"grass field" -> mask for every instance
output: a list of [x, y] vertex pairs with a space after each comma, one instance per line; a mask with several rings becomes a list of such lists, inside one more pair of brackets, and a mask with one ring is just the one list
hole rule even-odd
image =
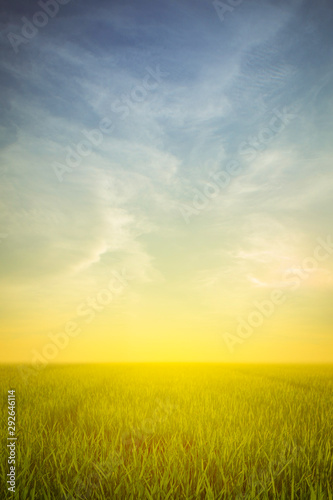
[[0, 374], [3, 408], [1, 414], [1, 499], [13, 498], [6, 485], [8, 471], [6, 442], [7, 436], [7, 390], [16, 389], [17, 429], [17, 478], [15, 498], [24, 499], [235, 499], [333, 499], [333, 427], [333, 366], [181, 364], [118, 364], [112, 365], [49, 366], [36, 376], [24, 380], [15, 366], [1, 366]]

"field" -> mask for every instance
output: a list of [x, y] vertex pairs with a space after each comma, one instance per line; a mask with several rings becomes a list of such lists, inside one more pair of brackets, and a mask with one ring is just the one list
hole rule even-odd
[[[296, 499], [333, 499], [333, 396], [332, 392], [333, 366], [182, 364], [116, 364], [105, 365], [48, 366], [37, 375], [32, 375], [25, 379], [16, 366], [0, 366], [0, 376], [2, 396], [1, 429], [1, 498], [38, 499], [157, 499]], [[15, 496], [7, 490], [7, 393], [8, 389], [16, 389], [17, 474]]]

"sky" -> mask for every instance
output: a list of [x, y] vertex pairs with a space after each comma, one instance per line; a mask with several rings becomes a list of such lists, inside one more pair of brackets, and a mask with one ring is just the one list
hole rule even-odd
[[1, 16], [0, 143], [1, 209], [0, 233], [1, 305], [0, 362], [23, 362], [42, 367], [49, 363], [160, 361], [252, 362], [333, 362], [332, 300], [333, 284], [332, 170], [333, 92], [333, 5], [327, 0], [260, 1], [252, 0], [206, 1], [202, 0], [42, 1], [5, 0]]

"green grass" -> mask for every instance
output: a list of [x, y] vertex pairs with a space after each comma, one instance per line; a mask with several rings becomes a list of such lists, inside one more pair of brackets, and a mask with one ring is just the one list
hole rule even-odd
[[38, 375], [24, 380], [15, 366], [0, 366], [0, 376], [3, 406], [1, 414], [1, 499], [13, 498], [6, 487], [7, 461], [7, 390], [16, 388], [17, 408], [17, 491], [14, 498], [25, 499], [170, 499], [326, 499], [333, 499], [332, 427], [333, 419], [333, 366], [281, 366], [198, 364], [121, 364], [113, 365], [49, 366]]

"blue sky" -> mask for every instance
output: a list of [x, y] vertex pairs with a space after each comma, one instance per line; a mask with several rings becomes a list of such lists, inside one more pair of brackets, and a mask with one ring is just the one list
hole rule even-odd
[[[207, 359], [227, 356], [218, 333], [231, 328], [237, 316], [249, 310], [254, 296], [270, 284], [283, 283], [282, 272], [312, 253], [318, 237], [326, 237], [332, 230], [332, 114], [333, 7], [329, 1], [267, 1], [247, 0], [234, 7], [221, 22], [212, 1], [86, 2], [70, 0], [29, 39], [12, 49], [13, 34], [22, 36], [23, 16], [30, 21], [41, 8], [37, 2], [5, 2], [1, 20], [1, 133], [0, 146], [2, 205], [1, 286], [6, 296], [1, 306], [6, 320], [2, 338], [8, 350], [12, 350], [12, 339], [26, 339], [28, 349], [40, 341], [49, 329], [61, 327], [82, 297], [102, 287], [106, 269], [126, 267], [134, 279], [119, 314], [113, 310], [105, 315], [101, 329], [106, 331], [114, 313], [121, 316], [118, 336], [127, 340], [118, 357], [130, 360], [137, 341], [137, 331], [148, 331], [168, 313], [175, 325], [195, 325], [197, 336], [196, 353], [204, 344]], [[313, 279], [304, 283], [285, 310], [285, 323], [289, 313], [298, 340], [310, 343], [316, 338], [318, 316], [324, 323], [322, 349], [327, 350], [331, 320], [329, 298], [332, 288], [332, 262], [328, 260]], [[78, 166], [58, 180], [54, 165], [66, 165], [66, 155], [98, 127], [102, 120], [109, 120], [113, 129], [81, 159]], [[239, 172], [215, 197], [203, 200], [202, 195], [214, 173], [224, 171], [230, 161], [238, 161]], [[271, 130], [272, 119], [289, 114], [292, 118], [277, 131]], [[156, 358], [168, 341], [163, 332], [153, 351]], [[263, 349], [259, 339], [248, 355], [256, 360]], [[142, 334], [142, 350], [152, 339]], [[279, 328], [271, 322], [266, 331], [279, 332]], [[150, 309], [157, 310], [155, 319], [148, 319]], [[309, 334], [300, 333], [310, 324]], [[257, 139], [270, 136], [268, 143]], [[208, 342], [202, 331], [210, 332]]]

